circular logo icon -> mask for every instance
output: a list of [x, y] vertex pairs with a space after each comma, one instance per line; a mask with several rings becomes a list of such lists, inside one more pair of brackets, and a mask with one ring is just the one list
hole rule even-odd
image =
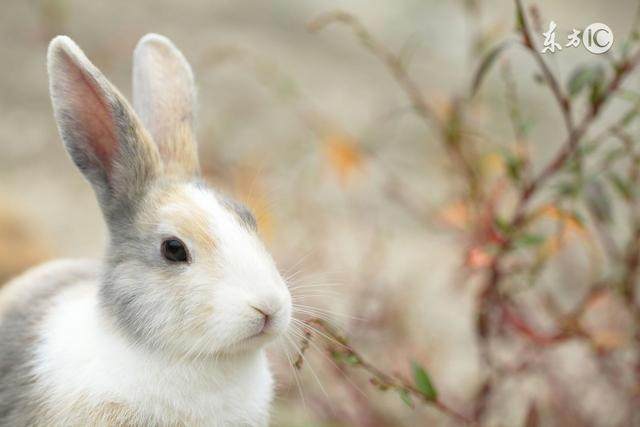
[[595, 54], [601, 54], [607, 52], [612, 47], [614, 40], [613, 32], [611, 30], [606, 24], [600, 23], [591, 23], [583, 32], [582, 39], [583, 37], [583, 44], [588, 51]]

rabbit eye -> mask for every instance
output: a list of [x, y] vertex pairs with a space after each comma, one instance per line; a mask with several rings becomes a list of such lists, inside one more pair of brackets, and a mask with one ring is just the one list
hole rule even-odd
[[161, 252], [165, 259], [172, 262], [189, 262], [189, 255], [186, 247], [184, 243], [180, 240], [176, 238], [171, 238], [163, 241], [161, 247]]

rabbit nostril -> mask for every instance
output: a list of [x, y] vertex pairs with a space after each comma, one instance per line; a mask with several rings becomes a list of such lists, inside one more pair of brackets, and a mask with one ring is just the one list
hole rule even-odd
[[262, 330], [264, 330], [267, 328], [270, 323], [271, 317], [271, 315], [264, 311], [254, 306], [251, 306], [253, 309], [260, 313], [263, 317], [263, 323]]

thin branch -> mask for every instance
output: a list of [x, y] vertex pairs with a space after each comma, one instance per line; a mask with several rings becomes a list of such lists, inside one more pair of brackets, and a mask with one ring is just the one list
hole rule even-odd
[[381, 61], [385, 64], [409, 98], [415, 110], [427, 121], [436, 124], [439, 129], [443, 126], [433, 109], [428, 105], [417, 84], [407, 72], [400, 58], [387, 49], [384, 45], [374, 38], [359, 20], [352, 15], [342, 11], [335, 11], [320, 16], [309, 23], [308, 27], [312, 32], [316, 32], [320, 31], [330, 24], [335, 22], [339, 22], [344, 24], [351, 28], [360, 41], [362, 45]]
[[[321, 328], [324, 333], [318, 337], [329, 336], [334, 340], [325, 344], [327, 351], [336, 361], [347, 364], [361, 369], [370, 375], [370, 381], [374, 386], [383, 391], [391, 389], [410, 394], [417, 400], [434, 407], [444, 414], [468, 425], [476, 425], [473, 420], [452, 408], [442, 401], [439, 397], [427, 398], [423, 392], [410, 382], [398, 375], [392, 375], [377, 367], [351, 346], [345, 336], [340, 333], [323, 319], [314, 318], [304, 321], [309, 325], [316, 325], [307, 329], [300, 349], [307, 349], [312, 336], [317, 334], [317, 328]], [[296, 360], [295, 365], [298, 369], [302, 363]], [[333, 341], [340, 343], [340, 346], [334, 346]], [[336, 355], [341, 356], [336, 359]]]
[[560, 108], [568, 133], [571, 134], [574, 128], [571, 103], [568, 97], [563, 91], [558, 81], [543, 58], [541, 54], [537, 49], [533, 40], [532, 33], [522, 4], [522, 0], [516, 0], [516, 8], [522, 27], [520, 30], [523, 37], [523, 42], [525, 46], [531, 53], [542, 73], [544, 79], [547, 83], [556, 99]]
[[434, 125], [442, 139], [445, 150], [454, 164], [459, 164], [465, 175], [466, 182], [471, 196], [476, 199], [479, 188], [478, 183], [478, 174], [474, 166], [465, 154], [459, 140], [459, 135], [454, 128], [459, 124], [459, 105], [454, 102], [451, 117], [446, 120], [441, 119], [427, 102], [418, 84], [409, 74], [400, 56], [396, 55], [388, 49], [370, 33], [358, 19], [352, 15], [342, 11], [335, 11], [320, 16], [309, 23], [308, 28], [314, 32], [320, 31], [330, 24], [336, 22], [342, 23], [350, 28], [364, 47], [382, 62], [405, 93], [417, 114], [428, 124]]
[[532, 197], [546, 181], [555, 175], [565, 164], [574, 153], [578, 147], [579, 142], [586, 133], [603, 108], [620, 86], [621, 84], [631, 71], [636, 68], [640, 60], [640, 48], [631, 58], [623, 62], [618, 68], [614, 77], [604, 90], [601, 96], [594, 101], [578, 126], [570, 132], [566, 141], [556, 155], [547, 165], [524, 189], [520, 195], [516, 209], [516, 213], [512, 222], [512, 226], [517, 226], [521, 224], [525, 218], [525, 213], [524, 209]]

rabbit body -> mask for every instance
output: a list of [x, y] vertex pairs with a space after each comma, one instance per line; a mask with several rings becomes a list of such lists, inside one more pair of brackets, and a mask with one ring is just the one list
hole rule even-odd
[[105, 319], [101, 318], [97, 300], [100, 266], [97, 262], [76, 260], [50, 262], [38, 267], [7, 284], [0, 297], [13, 299], [11, 306], [0, 312], [3, 320], [0, 326], [0, 426], [175, 426], [259, 426], [267, 424], [269, 407], [272, 397], [272, 380], [263, 351], [230, 360], [205, 360], [187, 361], [173, 360], [134, 347]]
[[147, 35], [140, 41], [134, 55], [134, 109], [91, 63], [71, 40], [61, 35], [50, 43], [48, 62], [53, 104], [63, 141], [71, 157], [93, 187], [109, 229], [109, 242], [103, 261], [56, 261], [37, 267], [0, 288], [0, 426], [267, 426], [274, 385], [263, 347], [287, 329], [291, 314], [291, 296], [273, 261], [257, 236], [255, 220], [246, 208], [210, 189], [200, 178], [192, 121], [195, 94], [190, 66], [171, 42], [159, 35]]

